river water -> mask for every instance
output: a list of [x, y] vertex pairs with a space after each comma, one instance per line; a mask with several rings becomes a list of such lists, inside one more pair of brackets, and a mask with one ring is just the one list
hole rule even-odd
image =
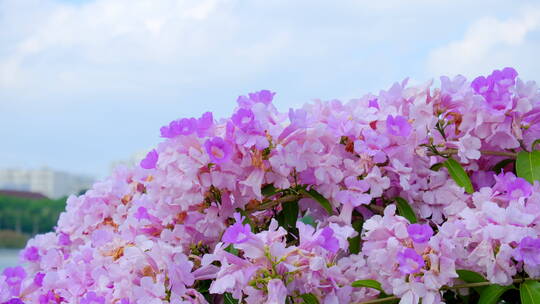
[[18, 263], [18, 255], [20, 250], [18, 249], [0, 249], [0, 272], [1, 272], [7, 267], [12, 267], [17, 265]]

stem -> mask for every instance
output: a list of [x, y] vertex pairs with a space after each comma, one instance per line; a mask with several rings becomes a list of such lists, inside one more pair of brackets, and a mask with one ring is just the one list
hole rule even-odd
[[367, 304], [378, 303], [382, 303], [390, 301], [394, 301], [399, 300], [399, 298], [395, 296], [390, 296], [392, 297], [389, 297], [378, 299], [371, 300], [358, 303], [359, 304]]
[[[514, 158], [518, 157], [516, 153], [501, 151], [481, 150], [480, 149], [480, 153], [484, 155], [504, 156]], [[458, 153], [458, 149], [448, 149], [441, 151], [438, 153], [443, 154], [448, 154], [453, 155]], [[436, 154], [431, 152], [427, 152], [429, 156], [435, 156]]]
[[[490, 285], [494, 285], [494, 284], [488, 281], [484, 281], [486, 282], [480, 282], [460, 284], [451, 286], [443, 286], [439, 289], [442, 290], [448, 290], [457, 289], [470, 288], [486, 286]], [[399, 300], [399, 298], [395, 296], [390, 297], [371, 300], [358, 303], [358, 304], [362, 304], [383, 303], [385, 302]], [[540, 277], [536, 278], [521, 278], [513, 279], [513, 284], [516, 283], [522, 283], [522, 282], [530, 280], [535, 281], [540, 281]]]
[[[469, 288], [480, 287], [485, 286], [492, 285], [494, 284], [488, 281], [487, 281], [485, 282], [480, 282], [470, 283], [460, 284], [452, 286], [445, 286], [441, 287], [441, 290], [447, 290], [456, 289]], [[520, 283], [529, 280], [535, 281], [539, 281], [540, 279], [540, 278], [518, 278], [513, 280], [512, 284], [513, 283]]]
[[267, 203], [261, 204], [253, 208], [246, 210], [248, 214], [255, 213], [253, 212], [269, 209], [283, 203], [292, 202], [298, 200], [304, 196], [302, 195], [297, 195], [291, 194], [282, 197], [273, 201]]

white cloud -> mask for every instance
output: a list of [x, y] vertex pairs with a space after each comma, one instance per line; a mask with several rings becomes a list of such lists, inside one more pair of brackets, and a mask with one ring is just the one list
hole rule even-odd
[[428, 57], [427, 64], [428, 69], [432, 75], [439, 75], [443, 74], [450, 75], [462, 74], [470, 76], [487, 73], [494, 69], [498, 69], [507, 66], [515, 66], [520, 71], [531, 76], [540, 76], [537, 71], [540, 66], [537, 59], [540, 49], [540, 41], [533, 36], [540, 33], [540, 7], [529, 7], [521, 11], [520, 15], [514, 18], [503, 20], [491, 17], [483, 18], [473, 23], [467, 30], [461, 40], [451, 42], [430, 52]]

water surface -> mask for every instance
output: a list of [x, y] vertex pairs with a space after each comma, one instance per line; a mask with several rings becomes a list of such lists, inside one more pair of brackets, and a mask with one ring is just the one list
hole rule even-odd
[[7, 267], [12, 267], [17, 265], [19, 260], [18, 256], [20, 249], [0, 249], [0, 272], [4, 270]]

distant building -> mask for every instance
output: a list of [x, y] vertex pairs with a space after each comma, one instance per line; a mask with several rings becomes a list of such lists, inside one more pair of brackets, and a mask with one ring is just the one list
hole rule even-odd
[[78, 193], [82, 190], [87, 189], [92, 185], [93, 179], [86, 176], [81, 176], [59, 171], [56, 171], [49, 168], [43, 168], [39, 169], [26, 170], [20, 169], [0, 169], [0, 190], [7, 190], [26, 191], [39, 193], [54, 199], [69, 195]]
[[10, 190], [0, 190], [0, 195], [2, 196], [6, 196], [22, 198], [29, 199], [38, 200], [42, 199], [46, 199], [49, 198], [40, 193], [32, 192], [28, 191]]

